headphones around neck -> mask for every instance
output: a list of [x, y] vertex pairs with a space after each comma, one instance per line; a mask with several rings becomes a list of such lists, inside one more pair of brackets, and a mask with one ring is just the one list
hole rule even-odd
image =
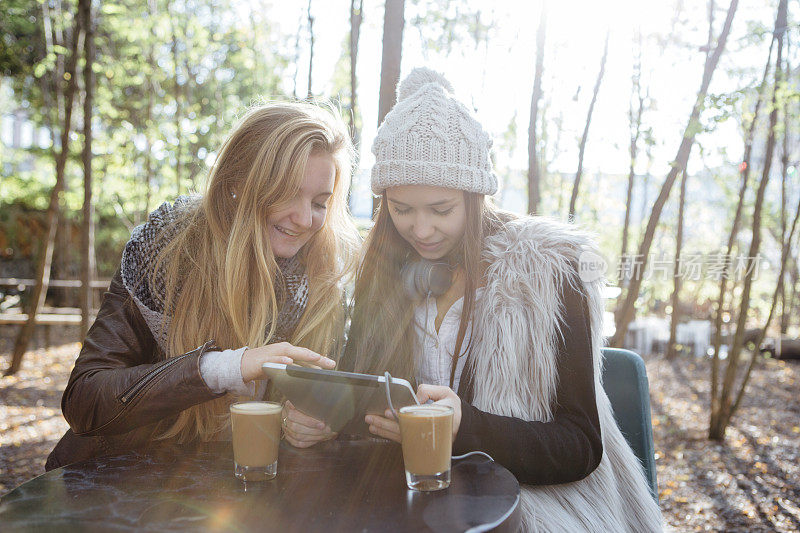
[[452, 268], [448, 263], [441, 261], [435, 262], [424, 259], [416, 259], [403, 264], [400, 275], [404, 289], [409, 298], [417, 300], [429, 296], [440, 296], [448, 290], [452, 282]]

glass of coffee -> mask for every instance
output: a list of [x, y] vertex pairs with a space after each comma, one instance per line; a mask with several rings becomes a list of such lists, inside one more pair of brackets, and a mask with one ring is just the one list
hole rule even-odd
[[399, 409], [399, 423], [401, 435], [401, 441], [407, 485], [409, 489], [421, 491], [433, 491], [449, 487], [452, 449], [452, 437], [453, 411], [452, 407], [436, 404], [408, 406]]
[[235, 476], [244, 481], [256, 481], [273, 479], [276, 475], [279, 443], [281, 436], [281, 419], [282, 407], [279, 403], [259, 401], [249, 401], [231, 404], [230, 408], [235, 469]]

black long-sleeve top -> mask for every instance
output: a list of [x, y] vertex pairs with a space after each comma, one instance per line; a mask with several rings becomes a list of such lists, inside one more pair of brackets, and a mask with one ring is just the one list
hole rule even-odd
[[537, 485], [565, 483], [585, 478], [598, 466], [603, 454], [600, 425], [596, 403], [589, 316], [586, 299], [566, 282], [561, 296], [564, 306], [562, 331], [557, 348], [557, 365], [558, 379], [552, 420], [548, 422], [527, 421], [516, 418], [492, 414], [479, 410], [468, 402], [472, 395], [472, 380], [481, 377], [464, 374], [458, 392], [462, 400], [462, 418], [454, 444], [454, 455], [477, 450], [485, 452], [511, 471], [521, 483]]

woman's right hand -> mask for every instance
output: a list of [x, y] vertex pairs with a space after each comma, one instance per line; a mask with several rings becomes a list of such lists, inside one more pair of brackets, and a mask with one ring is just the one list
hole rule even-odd
[[306, 348], [295, 346], [287, 342], [281, 342], [260, 347], [245, 350], [241, 359], [241, 370], [243, 381], [247, 383], [254, 380], [264, 378], [261, 366], [266, 362], [288, 364], [299, 364], [316, 368], [333, 369], [336, 365], [335, 361]]
[[336, 437], [337, 433], [332, 432], [330, 427], [323, 422], [309, 416], [296, 409], [289, 401], [286, 401], [282, 414], [283, 418], [282, 422], [283, 426], [285, 439], [294, 446], [300, 448], [306, 448], [323, 441], [329, 440]]

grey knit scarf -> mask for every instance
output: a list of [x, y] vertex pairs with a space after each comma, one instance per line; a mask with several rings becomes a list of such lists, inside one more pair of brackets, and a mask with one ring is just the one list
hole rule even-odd
[[[133, 229], [130, 239], [124, 249], [121, 264], [121, 274], [124, 285], [138, 307], [161, 350], [166, 353], [168, 327], [171, 317], [164, 314], [166, 287], [163, 272], [159, 271], [152, 277], [150, 271], [163, 247], [178, 233], [186, 219], [198, 206], [201, 199], [200, 195], [179, 196], [174, 203], [166, 202], [150, 214], [147, 222]], [[308, 280], [302, 264], [296, 256], [288, 259], [278, 258], [279, 275], [275, 283], [279, 309], [275, 334], [271, 342], [285, 341], [290, 339], [307, 305], [308, 293]], [[210, 339], [197, 339], [199, 345]]]

